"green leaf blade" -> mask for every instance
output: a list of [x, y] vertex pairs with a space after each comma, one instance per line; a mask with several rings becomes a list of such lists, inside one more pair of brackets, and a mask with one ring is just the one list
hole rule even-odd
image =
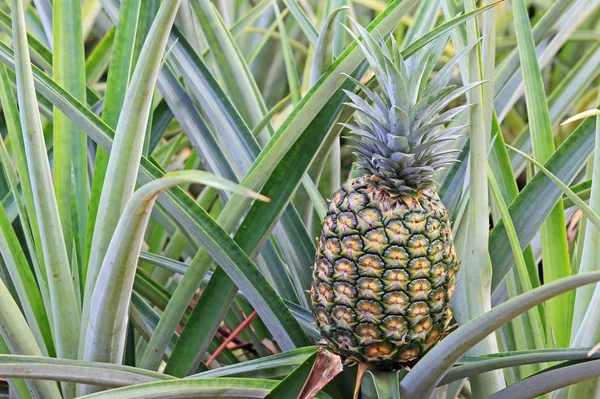
[[12, 0], [13, 37], [15, 48], [15, 67], [17, 78], [17, 90], [23, 136], [36, 211], [46, 266], [46, 270], [52, 302], [52, 314], [54, 325], [55, 341], [57, 356], [67, 358], [75, 359], [77, 355], [77, 346], [79, 339], [79, 311], [71, 274], [68, 255], [60, 222], [60, 218], [51, 175], [36, 97], [27, 41], [23, 5], [20, 0]]
[[[523, 66], [523, 75], [534, 156], [541, 163], [546, 162], [555, 151], [552, 130], [544, 87], [535, 49], [534, 39], [524, 1], [518, 0], [514, 2], [514, 19], [520, 58]], [[564, 208], [560, 199], [541, 228], [544, 275], [546, 282], [551, 282], [571, 274], [566, 233], [566, 223], [564, 217]], [[557, 346], [562, 347], [569, 345], [570, 326], [564, 322], [565, 315], [569, 315], [571, 311], [571, 294], [553, 299], [547, 303], [547, 332], [549, 341], [555, 341]]]

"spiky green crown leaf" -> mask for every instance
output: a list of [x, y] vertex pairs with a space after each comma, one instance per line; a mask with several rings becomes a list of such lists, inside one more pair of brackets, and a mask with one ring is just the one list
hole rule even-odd
[[351, 92], [345, 91], [351, 101], [347, 104], [357, 110], [353, 124], [346, 125], [351, 131], [359, 166], [367, 173], [379, 177], [372, 182], [379, 186], [385, 186], [387, 190], [396, 195], [413, 195], [419, 190], [436, 186], [434, 178], [436, 172], [454, 162], [458, 151], [450, 148], [450, 143], [459, 137], [457, 133], [467, 125], [444, 127], [470, 105], [464, 105], [443, 111], [451, 102], [480, 83], [460, 87], [447, 85], [458, 62], [476, 43], [469, 45], [452, 59], [429, 81], [429, 76], [447, 41], [447, 35], [404, 60], [392, 35], [390, 50], [381, 36], [376, 31], [372, 35], [356, 22], [352, 21], [361, 36], [361, 41], [350, 31], [369, 63], [381, 90], [381, 95], [355, 81], [370, 102]]

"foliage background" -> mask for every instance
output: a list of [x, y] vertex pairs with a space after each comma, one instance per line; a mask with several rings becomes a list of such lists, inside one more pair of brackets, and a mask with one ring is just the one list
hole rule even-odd
[[[455, 143], [462, 161], [440, 175], [440, 195], [449, 210], [462, 267], [452, 307], [459, 327], [407, 374], [368, 372], [362, 388], [363, 397], [533, 397], [555, 391], [548, 398], [591, 397], [597, 393], [600, 362], [587, 351], [599, 341], [600, 292], [591, 283], [600, 279], [600, 185], [600, 159], [592, 156], [600, 129], [592, 111], [598, 104], [599, 0], [481, 2], [446, 0], [327, 0], [217, 0], [7, 0], [0, 3], [0, 133], [0, 273], [0, 375], [8, 379], [1, 392], [26, 397], [147, 397], [214, 396], [226, 390], [233, 397], [297, 397], [316, 359], [320, 359], [307, 293], [317, 237], [330, 194], [356, 173], [341, 123], [352, 118], [342, 89], [355, 90], [346, 73], [375, 86], [362, 54], [342, 25], [351, 26], [348, 17], [385, 35], [394, 34], [405, 58], [438, 37], [449, 37], [440, 65], [466, 46], [475, 45], [452, 77], [458, 83], [485, 82], [468, 94], [470, 133]], [[332, 380], [322, 377], [322, 397], [351, 397], [357, 368], [349, 366]], [[573, 114], [577, 122], [559, 125]]]

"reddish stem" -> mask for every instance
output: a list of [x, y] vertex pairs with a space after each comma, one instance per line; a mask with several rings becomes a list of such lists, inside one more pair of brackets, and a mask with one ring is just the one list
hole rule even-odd
[[223, 342], [217, 349], [210, 357], [206, 363], [206, 366], [209, 366], [221, 352], [225, 349], [228, 344], [234, 340], [236, 336], [248, 326], [257, 315], [257, 311], [253, 311], [253, 313], [248, 316]]

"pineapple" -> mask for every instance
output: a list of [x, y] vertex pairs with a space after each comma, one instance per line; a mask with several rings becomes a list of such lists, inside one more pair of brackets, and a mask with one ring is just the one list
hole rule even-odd
[[358, 165], [366, 172], [365, 176], [345, 182], [340, 190], [334, 193], [318, 239], [311, 291], [313, 317], [321, 334], [335, 352], [353, 361], [385, 369], [411, 366], [446, 334], [451, 317], [449, 301], [453, 291], [458, 268], [448, 212], [436, 192], [435, 173], [455, 161], [454, 152], [447, 145], [458, 138], [456, 133], [465, 126], [444, 127], [469, 105], [444, 110], [451, 102], [474, 86], [447, 86], [457, 62], [472, 46], [466, 48], [451, 60], [429, 82], [428, 77], [445, 45], [446, 37], [404, 60], [392, 37], [390, 50], [380, 35], [367, 33], [366, 29], [354, 24], [364, 40], [356, 40], [373, 70], [382, 94], [378, 94], [356, 81], [369, 102], [351, 92], [346, 92], [357, 112], [354, 125], [348, 125], [358, 158]]

